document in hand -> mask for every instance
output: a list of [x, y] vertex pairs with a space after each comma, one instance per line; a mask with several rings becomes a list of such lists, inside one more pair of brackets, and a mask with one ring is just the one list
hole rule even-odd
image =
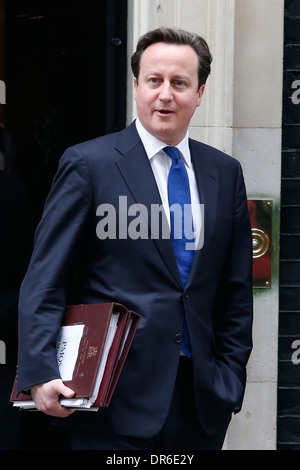
[[[57, 342], [57, 359], [61, 377], [65, 384], [76, 392], [73, 398], [62, 398], [60, 401], [63, 406], [79, 409], [96, 410], [100, 407], [107, 407], [110, 401], [127, 356], [140, 320], [140, 315], [117, 303], [104, 303], [100, 304], [78, 305], [67, 306], [63, 323], [59, 331]], [[34, 409], [35, 405], [30, 395], [21, 392], [17, 397], [17, 376], [9, 399], [15, 406], [25, 409]]]

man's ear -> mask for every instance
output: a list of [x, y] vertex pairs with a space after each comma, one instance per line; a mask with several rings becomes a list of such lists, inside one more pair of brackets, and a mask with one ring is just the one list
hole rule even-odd
[[199, 107], [201, 103], [202, 98], [205, 88], [205, 84], [204, 84], [199, 88], [198, 92], [197, 107]]
[[138, 86], [138, 81], [136, 77], [134, 77], [134, 91], [135, 89], [134, 99], [136, 99], [137, 88]]

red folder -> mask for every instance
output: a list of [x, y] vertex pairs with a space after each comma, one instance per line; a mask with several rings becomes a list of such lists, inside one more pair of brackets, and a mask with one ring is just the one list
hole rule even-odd
[[[67, 306], [62, 326], [82, 325], [83, 330], [79, 345], [77, 357], [73, 371], [71, 380], [63, 380], [66, 385], [75, 391], [75, 396], [70, 399], [63, 398], [61, 401], [63, 405], [81, 409], [95, 409], [108, 406], [112, 397], [139, 323], [140, 315], [128, 309], [123, 305], [114, 302], [108, 303]], [[17, 406], [30, 409], [35, 407], [31, 396], [23, 393], [16, 395], [17, 387], [17, 376], [9, 399]], [[116, 325], [112, 335], [110, 347], [105, 346], [111, 324]], [[59, 357], [61, 359], [67, 347], [64, 342]], [[99, 369], [102, 370], [99, 376]]]

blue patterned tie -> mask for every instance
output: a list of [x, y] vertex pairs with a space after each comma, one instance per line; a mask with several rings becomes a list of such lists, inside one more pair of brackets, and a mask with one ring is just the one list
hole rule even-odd
[[[186, 168], [180, 156], [179, 150], [175, 147], [165, 147], [164, 150], [172, 160], [172, 164], [169, 172], [168, 183], [168, 192], [169, 206], [175, 208], [170, 213], [171, 237], [178, 266], [183, 285], [185, 287], [194, 257], [194, 250], [187, 249], [188, 244], [191, 243], [192, 221], [191, 200], [189, 182]], [[191, 349], [189, 335], [185, 318], [184, 320], [181, 350], [189, 357], [191, 357]], [[176, 208], [180, 208], [179, 212], [176, 212]]]

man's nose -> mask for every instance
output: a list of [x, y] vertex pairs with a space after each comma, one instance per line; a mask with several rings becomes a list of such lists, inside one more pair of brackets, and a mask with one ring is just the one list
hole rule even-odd
[[171, 101], [173, 98], [172, 90], [171, 88], [171, 84], [168, 82], [164, 82], [161, 87], [160, 91], [160, 95], [159, 97], [161, 101]]

